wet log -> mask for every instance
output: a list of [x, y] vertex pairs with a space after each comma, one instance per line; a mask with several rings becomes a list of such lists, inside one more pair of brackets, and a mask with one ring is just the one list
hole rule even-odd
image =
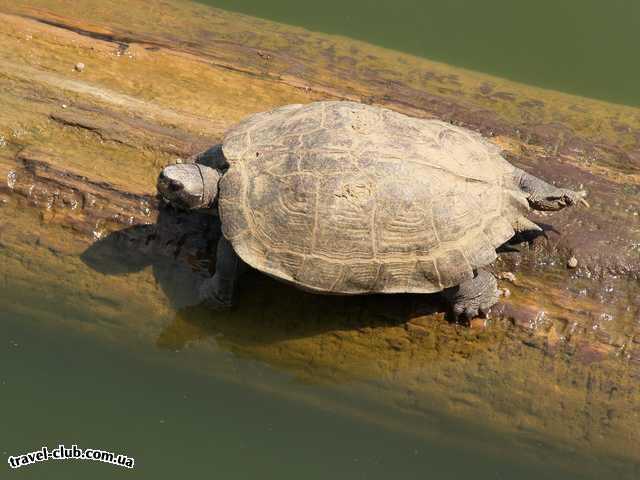
[[[325, 382], [339, 391], [357, 383], [368, 400], [380, 407], [372, 417], [385, 423], [397, 409], [427, 420], [433, 410], [514, 434], [525, 443], [555, 439], [579, 449], [607, 451], [614, 457], [638, 459], [640, 409], [640, 110], [526, 86], [357, 42], [172, 0], [150, 10], [145, 2], [129, 2], [126, 17], [115, 0], [76, 0], [71, 19], [63, 0], [34, 0], [27, 2], [0, 0], [0, 179], [0, 256], [2, 263], [2, 302], [15, 313], [124, 342], [131, 338], [174, 350], [191, 346], [202, 352], [202, 368], [223, 376], [225, 370], [206, 361], [220, 349], [259, 360], [306, 381]], [[243, 284], [239, 308], [223, 315], [191, 307], [196, 283], [211, 267], [211, 243], [219, 233], [212, 217], [180, 214], [161, 207], [154, 193], [155, 177], [164, 164], [186, 160], [221, 140], [224, 130], [248, 114], [288, 103], [301, 103], [324, 99], [350, 99], [384, 106], [418, 117], [435, 117], [479, 131], [500, 146], [511, 162], [556, 184], [588, 190], [591, 207], [531, 218], [544, 226], [545, 236], [518, 240], [504, 252], [494, 268], [511, 295], [502, 301], [489, 321], [475, 321], [469, 326], [451, 323], [437, 297], [328, 298], [308, 295], [252, 273]], [[42, 299], [54, 299], [64, 306], [67, 316], [52, 311]], [[570, 257], [577, 259], [577, 268], [566, 268]]]

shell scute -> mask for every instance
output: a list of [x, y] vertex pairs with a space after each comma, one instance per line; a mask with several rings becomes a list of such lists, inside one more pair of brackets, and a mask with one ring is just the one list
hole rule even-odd
[[441, 284], [445, 286], [457, 285], [466, 280], [473, 278], [473, 267], [460, 249], [453, 249], [444, 252], [435, 258], [435, 263], [439, 276]]
[[376, 250], [378, 254], [385, 255], [411, 252], [416, 255], [427, 255], [439, 246], [438, 233], [433, 227], [432, 203], [433, 205], [432, 190], [429, 185], [408, 177], [400, 179], [389, 179], [378, 184], [377, 207], [373, 234], [376, 240]]
[[307, 105], [292, 105], [250, 117], [228, 132], [222, 148], [230, 167], [221, 182], [219, 206], [225, 234], [244, 261], [268, 274], [311, 290], [338, 293], [400, 292], [434, 292], [472, 278], [474, 269], [496, 260], [495, 249], [514, 234], [509, 217], [513, 209], [522, 208], [518, 195], [506, 190], [503, 184], [512, 168], [499, 154], [497, 149], [478, 134], [440, 121], [417, 119], [377, 107], [348, 102], [320, 102]]
[[313, 238], [313, 251], [318, 254], [338, 260], [347, 261], [353, 259], [372, 259], [374, 254], [372, 242], [362, 240], [371, 238], [372, 221], [375, 204], [371, 183], [359, 174], [346, 174], [344, 175], [329, 175], [320, 181], [318, 193], [317, 210], [315, 214], [316, 227]]
[[341, 264], [319, 257], [307, 257], [304, 262], [298, 273], [294, 278], [295, 282], [314, 290], [329, 292], [333, 292], [340, 279], [343, 267]]
[[436, 265], [435, 260], [431, 259], [421, 259], [416, 262], [415, 268], [409, 282], [408, 289], [407, 291], [411, 293], [415, 291], [418, 292], [427, 290], [433, 292], [442, 290], [442, 287], [439, 274]]
[[[315, 209], [315, 200], [316, 180], [313, 176], [304, 174], [295, 174], [283, 177], [277, 177], [275, 181], [267, 176], [256, 176], [251, 180], [245, 200], [252, 219], [253, 232], [257, 239], [269, 248], [281, 251], [289, 251], [304, 254], [309, 253], [311, 248], [314, 228], [313, 215], [308, 213]], [[223, 223], [227, 221], [224, 217]]]

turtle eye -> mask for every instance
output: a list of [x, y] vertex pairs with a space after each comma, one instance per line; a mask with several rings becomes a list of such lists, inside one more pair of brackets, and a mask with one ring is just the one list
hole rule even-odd
[[173, 192], [175, 192], [181, 190], [183, 187], [182, 183], [178, 181], [174, 180], [170, 180], [169, 182], [168, 189]]

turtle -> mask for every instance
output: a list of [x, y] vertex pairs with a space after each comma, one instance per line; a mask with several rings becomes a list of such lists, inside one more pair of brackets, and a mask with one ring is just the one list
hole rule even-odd
[[457, 317], [486, 316], [499, 297], [496, 278], [484, 268], [498, 258], [496, 250], [517, 233], [542, 230], [525, 215], [531, 210], [556, 211], [585, 201], [586, 192], [556, 187], [508, 163], [498, 147], [477, 132], [436, 119], [418, 119], [382, 107], [348, 101], [325, 101], [290, 105], [249, 116], [226, 132], [217, 163], [209, 166], [194, 162], [165, 166], [156, 185], [162, 198], [182, 209], [211, 209], [219, 215], [223, 234], [218, 242], [215, 274], [200, 285], [200, 300], [217, 308], [232, 307], [238, 278], [245, 265], [305, 290], [323, 294], [430, 293], [443, 292]]

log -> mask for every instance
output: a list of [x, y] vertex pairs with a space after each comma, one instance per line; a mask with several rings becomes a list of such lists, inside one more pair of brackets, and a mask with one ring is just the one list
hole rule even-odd
[[[344, 402], [345, 412], [398, 428], [416, 430], [409, 418], [429, 422], [434, 411], [517, 436], [526, 446], [539, 442], [561, 442], [582, 452], [606, 452], [615, 458], [639, 460], [640, 416], [640, 110], [540, 89], [422, 59], [337, 36], [325, 35], [175, 0], [168, 0], [150, 9], [145, 2], [128, 2], [126, 16], [116, 0], [75, 0], [72, 19], [63, 0], [0, 1], [0, 179], [0, 252], [3, 288], [0, 299], [14, 313], [137, 347], [144, 343], [172, 349], [193, 348], [201, 353], [191, 367], [234, 379], [215, 359], [223, 351], [255, 359], [306, 381], [322, 382], [341, 393], [356, 388], [361, 401], [375, 406], [368, 415]], [[159, 205], [153, 185], [163, 165], [188, 159], [221, 141], [224, 131], [246, 115], [290, 103], [304, 103], [323, 99], [348, 99], [379, 105], [422, 118], [436, 117], [480, 132], [501, 147], [512, 163], [558, 185], [587, 189], [592, 207], [530, 217], [544, 226], [545, 236], [519, 240], [504, 251], [494, 269], [511, 293], [494, 311], [491, 319], [466, 326], [451, 322], [437, 297], [330, 298], [309, 295], [253, 273], [243, 282], [238, 309], [222, 315], [191, 307], [197, 282], [211, 267], [212, 243], [220, 232], [212, 217], [180, 214]], [[53, 311], [42, 299], [57, 299], [66, 314]], [[247, 372], [245, 380], [258, 386], [261, 381]], [[565, 266], [572, 256], [578, 261], [576, 269]]]

